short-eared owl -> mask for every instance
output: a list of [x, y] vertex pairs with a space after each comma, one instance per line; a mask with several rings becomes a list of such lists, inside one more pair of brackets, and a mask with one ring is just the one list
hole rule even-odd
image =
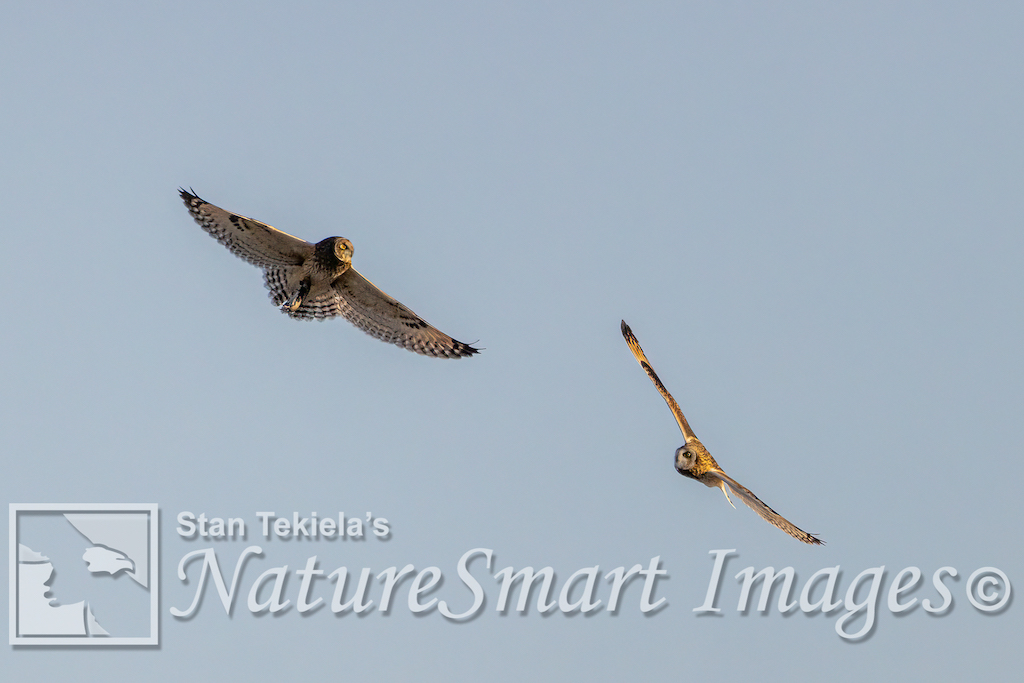
[[687, 422], [678, 404], [656, 374], [628, 325], [622, 320], [621, 332], [634, 356], [650, 378], [670, 408], [686, 441], [675, 453], [675, 468], [681, 474], [701, 482], [709, 487], [720, 488], [731, 505], [730, 489], [747, 505], [765, 520], [801, 541], [815, 545], [824, 543], [820, 539], [809, 533], [803, 531], [777, 513], [746, 488], [727, 475], [697, 438]]
[[263, 223], [219, 208], [182, 189], [179, 194], [193, 218], [207, 232], [237, 256], [263, 270], [266, 287], [273, 302], [292, 318], [321, 320], [341, 315], [371, 336], [421, 354], [437, 357], [458, 358], [475, 354], [478, 350], [439, 331], [402, 304], [384, 293], [351, 267], [353, 247], [349, 239], [331, 236], [314, 245]]

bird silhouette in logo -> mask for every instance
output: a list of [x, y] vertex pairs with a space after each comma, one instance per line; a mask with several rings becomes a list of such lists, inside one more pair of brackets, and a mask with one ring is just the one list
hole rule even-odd
[[675, 468], [681, 475], [697, 480], [709, 487], [721, 489], [729, 503], [735, 508], [729, 495], [730, 490], [763, 519], [801, 541], [814, 545], [821, 545], [823, 541], [811, 534], [800, 529], [777, 513], [749, 490], [727, 475], [695, 435], [677, 403], [656, 374], [628, 325], [622, 320], [621, 332], [634, 356], [656, 387], [670, 408], [684, 437], [685, 443], [675, 451]]
[[477, 354], [480, 350], [456, 340], [432, 326], [408, 308], [379, 289], [352, 267], [353, 246], [349, 240], [341, 237], [329, 237], [315, 244], [305, 241], [258, 221], [224, 210], [201, 199], [192, 193], [181, 189], [180, 196], [195, 221], [208, 233], [235, 255], [263, 270], [265, 283], [273, 303], [292, 318], [322, 320], [340, 315], [373, 337], [424, 355], [447, 358], [458, 358]]

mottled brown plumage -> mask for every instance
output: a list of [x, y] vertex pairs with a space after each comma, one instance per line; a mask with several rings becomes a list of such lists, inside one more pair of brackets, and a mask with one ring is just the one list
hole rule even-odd
[[191, 215], [200, 226], [235, 255], [263, 270], [265, 283], [274, 304], [291, 317], [298, 319], [325, 319], [341, 315], [371, 336], [421, 354], [437, 357], [457, 358], [477, 354], [478, 350], [445, 334], [432, 326], [408, 308], [376, 287], [352, 267], [353, 245], [348, 239], [331, 236], [314, 245], [263, 223], [219, 208], [182, 189], [180, 195]]
[[656, 387], [670, 408], [684, 437], [684, 445], [678, 448], [675, 455], [675, 468], [681, 475], [697, 480], [709, 487], [720, 488], [731, 505], [730, 490], [761, 517], [800, 541], [814, 545], [824, 544], [822, 540], [811, 534], [800, 529], [777, 513], [749, 490], [727, 475], [695, 435], [677, 403], [652, 368], [636, 338], [627, 324], [621, 321], [621, 332], [634, 356]]

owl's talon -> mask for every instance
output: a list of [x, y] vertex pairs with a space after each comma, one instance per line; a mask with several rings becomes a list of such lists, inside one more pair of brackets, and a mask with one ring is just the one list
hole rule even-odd
[[284, 312], [294, 312], [300, 308], [306, 296], [312, 287], [308, 279], [302, 282], [298, 290], [282, 304], [281, 310]]

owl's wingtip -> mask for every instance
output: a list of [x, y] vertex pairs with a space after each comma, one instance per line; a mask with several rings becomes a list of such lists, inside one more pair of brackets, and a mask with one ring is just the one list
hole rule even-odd
[[451, 357], [457, 358], [470, 357], [478, 354], [484, 349], [475, 347], [470, 344], [458, 342], [458, 346], [453, 350], [455, 354]]
[[185, 190], [183, 187], [179, 187], [179, 195], [183, 201], [187, 204], [193, 200], [203, 201], [196, 195], [194, 190], [190, 186], [189, 190]]
[[432, 357], [444, 359], [459, 359], [476, 355], [480, 353], [483, 349], [478, 349], [467, 343], [454, 339], [450, 339], [447, 343], [421, 344], [415, 344], [410, 345], [396, 342], [396, 344], [416, 353]]
[[632, 347], [633, 342], [638, 344], [635, 336], [632, 331], [629, 325], [622, 319], [620, 326], [620, 330], [623, 337]]

